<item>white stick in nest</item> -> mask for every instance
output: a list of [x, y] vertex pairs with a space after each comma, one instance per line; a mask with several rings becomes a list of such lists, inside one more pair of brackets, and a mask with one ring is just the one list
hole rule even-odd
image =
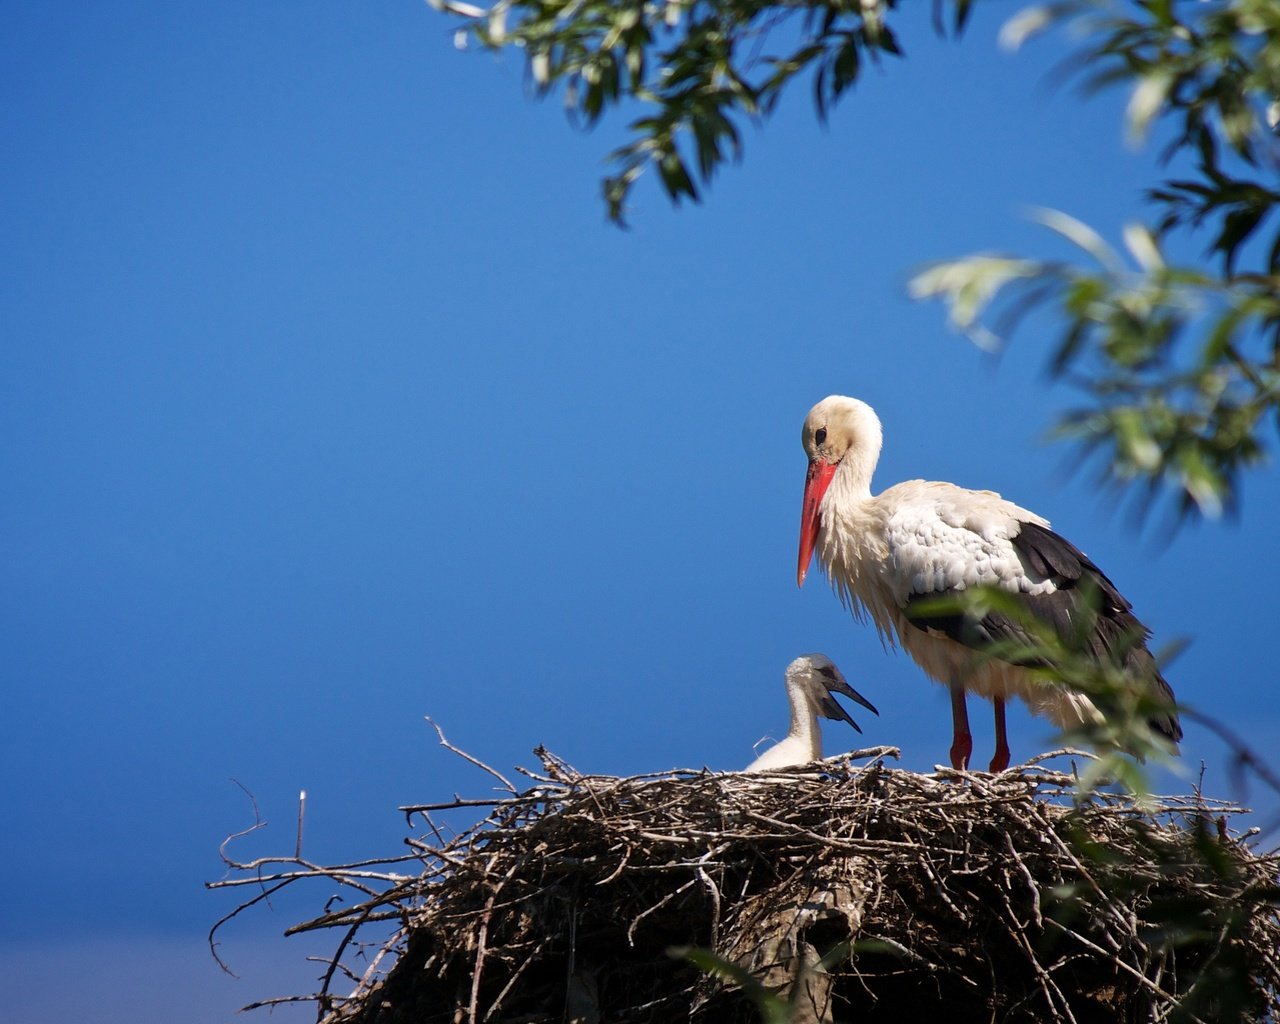
[[790, 729], [786, 738], [767, 750], [746, 768], [746, 772], [758, 772], [808, 763], [822, 759], [821, 733], [818, 718], [846, 721], [861, 734], [860, 727], [831, 694], [838, 693], [846, 696], [878, 715], [877, 709], [850, 685], [833, 663], [824, 655], [815, 653], [797, 658], [786, 669], [785, 680], [790, 706]]

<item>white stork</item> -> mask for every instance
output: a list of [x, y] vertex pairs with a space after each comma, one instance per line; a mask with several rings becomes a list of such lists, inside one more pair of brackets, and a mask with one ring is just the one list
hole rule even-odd
[[1068, 638], [1076, 632], [1073, 620], [1089, 614], [1087, 602], [1098, 602], [1087, 649], [1099, 660], [1119, 657], [1136, 678], [1147, 678], [1169, 710], [1150, 723], [1174, 745], [1182, 736], [1171, 692], [1144, 643], [1149, 633], [1131, 612], [1131, 605], [1088, 557], [1050, 529], [1048, 521], [990, 491], [973, 491], [945, 482], [907, 481], [873, 496], [870, 485], [883, 442], [880, 420], [866, 403], [849, 397], [831, 396], [812, 407], [801, 434], [809, 462], [804, 493], [797, 582], [802, 586], [814, 551], [839, 596], [861, 622], [869, 617], [884, 641], [897, 642], [929, 676], [950, 688], [953, 720], [952, 766], [966, 768], [972, 751], [965, 696], [967, 690], [994, 701], [996, 748], [989, 770], [1004, 771], [1009, 761], [1004, 701], [1015, 695], [1065, 729], [1102, 716], [1086, 696], [1035, 677], [1027, 668], [974, 653], [999, 639], [1026, 639], [1025, 632], [1008, 616], [994, 611], [978, 622], [959, 614], [938, 618], [912, 617], [913, 603], [989, 584], [1016, 594], [1027, 611]]
[[822, 758], [821, 735], [818, 717], [849, 722], [859, 734], [862, 730], [831, 694], [840, 692], [878, 715], [876, 708], [846, 682], [844, 677], [832, 662], [822, 654], [811, 654], [797, 658], [786, 667], [785, 680], [790, 706], [790, 730], [785, 738], [767, 750], [746, 768], [745, 772], [757, 772], [810, 763]]

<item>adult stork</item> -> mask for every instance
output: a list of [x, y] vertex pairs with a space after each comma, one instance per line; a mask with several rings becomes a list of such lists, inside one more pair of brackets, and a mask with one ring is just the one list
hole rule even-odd
[[1009, 764], [1004, 702], [1015, 695], [1063, 729], [1102, 717], [1087, 696], [1036, 676], [1026, 667], [978, 653], [1001, 639], [1027, 640], [1015, 618], [993, 610], [979, 621], [959, 614], [929, 618], [916, 614], [920, 602], [987, 584], [1008, 591], [1032, 615], [1069, 639], [1092, 617], [1087, 649], [1098, 661], [1120, 661], [1138, 685], [1146, 685], [1168, 710], [1151, 719], [1151, 726], [1175, 745], [1182, 735], [1170, 690], [1144, 643], [1149, 634], [1109, 578], [1080, 550], [1050, 529], [1049, 521], [989, 491], [968, 490], [950, 483], [912, 480], [872, 495], [871, 480], [882, 446], [882, 425], [870, 405], [853, 398], [832, 395], [815, 405], [804, 422], [802, 440], [809, 462], [804, 493], [797, 582], [802, 586], [814, 551], [840, 598], [860, 621], [869, 617], [884, 641], [899, 644], [927, 674], [950, 689], [953, 720], [952, 766], [966, 768], [972, 751], [965, 691], [993, 700], [997, 746], [989, 770], [1002, 772]]
[[785, 680], [790, 706], [790, 730], [785, 738], [767, 750], [746, 768], [745, 772], [757, 772], [810, 763], [822, 758], [821, 734], [818, 717], [846, 721], [861, 734], [861, 728], [831, 694], [841, 693], [878, 715], [876, 708], [850, 685], [832, 662], [823, 654], [811, 654], [797, 658], [786, 667]]

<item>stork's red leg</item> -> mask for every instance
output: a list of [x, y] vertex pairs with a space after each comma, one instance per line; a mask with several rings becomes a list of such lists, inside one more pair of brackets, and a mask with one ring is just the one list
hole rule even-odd
[[953, 682], [950, 687], [953, 722], [953, 741], [950, 751], [952, 768], [963, 769], [967, 767], [972, 750], [972, 739], [969, 727], [964, 686]]
[[1005, 700], [999, 696], [993, 699], [995, 720], [996, 746], [994, 756], [990, 763], [989, 770], [994, 773], [1005, 771], [1009, 764], [1010, 758], [1006, 729]]

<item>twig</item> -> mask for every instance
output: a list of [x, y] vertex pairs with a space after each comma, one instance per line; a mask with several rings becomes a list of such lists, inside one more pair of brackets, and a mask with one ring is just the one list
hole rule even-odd
[[666, 895], [655, 904], [640, 913], [631, 923], [627, 931], [627, 939], [629, 944], [634, 944], [634, 934], [640, 922], [660, 909], [689, 889], [696, 883], [696, 879], [690, 879], [678, 888]]
[[[1111, 956], [1107, 951], [1076, 931], [1051, 918], [1046, 923], [1078, 942], [1095, 953], [1107, 958], [1113, 964], [1131, 976], [1142, 986], [1172, 1005], [1177, 1003], [1177, 998], [1166, 991], [1119, 957]], [[1202, 1019], [1192, 1014], [1183, 1007], [1182, 1012], [1195, 1024], [1207, 1024]]]
[[254, 823], [246, 829], [228, 835], [219, 846], [219, 855], [225, 864], [234, 869], [242, 869], [244, 866], [232, 860], [226, 852], [228, 845], [235, 840], [246, 836], [262, 828], [266, 827], [267, 823], [261, 817], [256, 799], [252, 792], [236, 779], [232, 778], [231, 782], [242, 790], [251, 802], [254, 816]]
[[514, 795], [517, 791], [510, 781], [505, 778], [500, 772], [471, 755], [451, 744], [446, 738], [441, 727], [432, 719], [428, 716], [424, 716], [425, 720], [431, 725], [436, 732], [441, 745], [451, 752], [477, 767], [485, 771], [501, 782], [506, 789]]
[[489, 926], [497, 896], [505, 884], [515, 873], [519, 866], [519, 861], [513, 863], [504, 877], [493, 889], [486, 902], [478, 928], [475, 959], [468, 1012], [468, 1020], [473, 1024], [478, 1022], [477, 1010], [480, 985], [484, 967]]

